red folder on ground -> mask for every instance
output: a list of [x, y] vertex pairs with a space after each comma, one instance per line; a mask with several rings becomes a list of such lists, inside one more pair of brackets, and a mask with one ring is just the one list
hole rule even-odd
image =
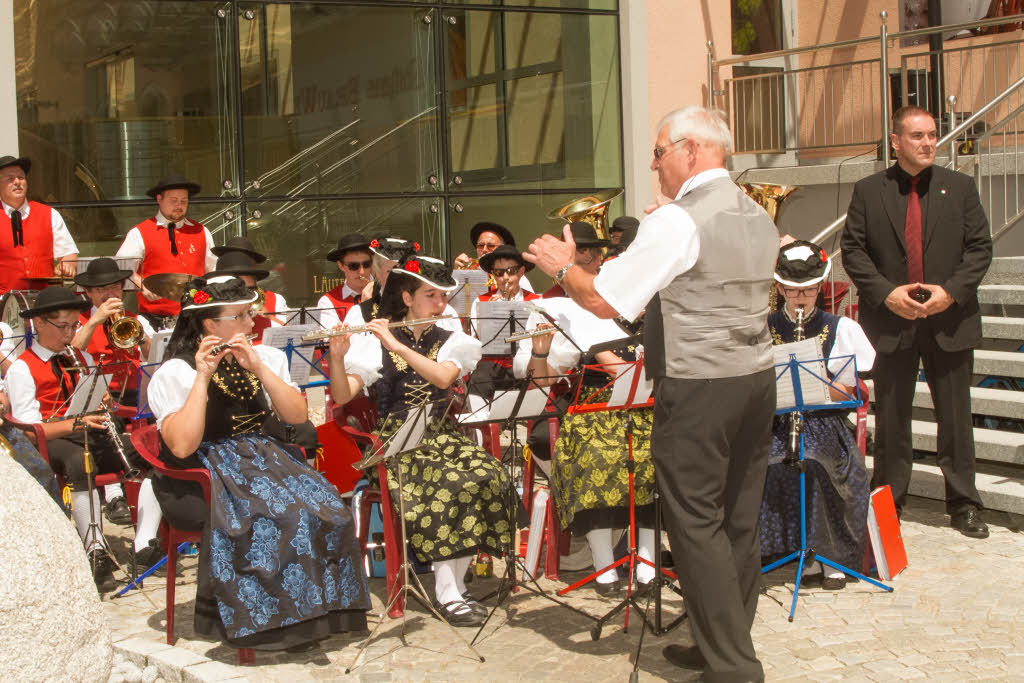
[[870, 495], [868, 514], [868, 526], [869, 540], [872, 549], [879, 578], [883, 580], [890, 580], [901, 572], [908, 564], [907, 557], [901, 533], [900, 525], [890, 488], [886, 486], [876, 488]]

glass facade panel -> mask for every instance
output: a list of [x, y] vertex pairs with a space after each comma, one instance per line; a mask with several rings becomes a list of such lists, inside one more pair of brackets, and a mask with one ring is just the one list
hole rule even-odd
[[274, 201], [251, 202], [246, 222], [247, 235], [261, 251], [270, 255], [267, 266], [272, 272], [266, 283], [269, 288], [284, 295], [289, 306], [315, 306], [320, 296], [342, 282], [336, 263], [326, 261], [326, 256], [337, 244], [338, 239], [345, 233], [360, 232], [369, 235], [392, 235], [419, 242], [425, 255], [442, 255], [445, 248], [441, 226], [441, 202], [439, 198], [417, 197], [404, 199], [324, 200], [308, 199], [288, 202]]
[[429, 177], [439, 175], [435, 70], [431, 23], [424, 23], [425, 10], [401, 7], [362, 7], [312, 4], [242, 5], [239, 28], [245, 168], [248, 193], [255, 195], [292, 196], [429, 190]]
[[173, 170], [182, 172], [201, 183], [205, 195], [221, 196], [226, 180], [237, 189], [236, 136], [232, 106], [236, 51], [232, 46], [230, 21], [217, 13], [229, 5], [212, 2], [139, 2], [135, 0], [15, 0], [14, 9], [17, 99], [21, 153], [37, 161], [32, 174], [33, 196], [53, 202], [118, 200], [143, 197], [156, 180]]
[[455, 4], [505, 6], [573, 9], [604, 10], [614, 10], [618, 8], [618, 0], [444, 0]]
[[617, 17], [609, 15], [454, 10], [448, 13], [446, 60], [451, 176], [450, 190], [590, 188], [622, 185], [621, 122]]

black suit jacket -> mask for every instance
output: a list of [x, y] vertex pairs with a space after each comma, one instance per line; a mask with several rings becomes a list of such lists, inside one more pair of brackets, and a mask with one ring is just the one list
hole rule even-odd
[[888, 352], [911, 347], [917, 334], [930, 334], [942, 350], [955, 351], [973, 348], [981, 340], [981, 325], [977, 289], [991, 262], [992, 246], [988, 222], [973, 179], [961, 173], [934, 166], [927, 194], [922, 199], [924, 222], [922, 232], [924, 283], [941, 285], [955, 301], [945, 312], [922, 320], [910, 321], [895, 315], [883, 303], [894, 287], [908, 283], [905, 238], [906, 199], [900, 197], [899, 168], [895, 164], [888, 169], [863, 179], [855, 185], [841, 242], [844, 268], [858, 289], [860, 323], [877, 351]]

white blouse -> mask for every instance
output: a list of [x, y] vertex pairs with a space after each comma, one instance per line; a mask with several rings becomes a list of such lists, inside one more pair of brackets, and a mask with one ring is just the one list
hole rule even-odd
[[860, 325], [855, 321], [846, 317], [840, 317], [837, 324], [836, 337], [827, 364], [829, 372], [833, 374], [836, 381], [849, 386], [855, 386], [857, 382], [854, 374], [854, 364], [850, 363], [844, 368], [849, 359], [841, 356], [855, 356], [857, 372], [865, 372], [872, 369], [876, 353]]
[[[383, 366], [383, 348], [379, 340], [372, 334], [356, 335], [366, 337], [361, 343], [352, 345], [345, 357], [345, 368], [347, 373], [355, 375], [361, 378], [366, 388], [381, 378], [380, 372]], [[436, 362], [440, 364], [449, 361], [453, 362], [459, 370], [460, 375], [471, 373], [476, 367], [482, 355], [482, 346], [480, 341], [463, 333], [461, 329], [453, 332], [438, 351]]]
[[[183, 407], [197, 376], [197, 371], [181, 358], [174, 358], [163, 363], [153, 375], [148, 385], [148, 400], [150, 408], [157, 419], [158, 429], [166, 417], [177, 412]], [[292, 381], [289, 372], [287, 355], [279, 349], [265, 345], [258, 345], [253, 347], [256, 353], [271, 371], [290, 386], [298, 390], [298, 386]], [[269, 405], [271, 403], [270, 395], [263, 391]]]

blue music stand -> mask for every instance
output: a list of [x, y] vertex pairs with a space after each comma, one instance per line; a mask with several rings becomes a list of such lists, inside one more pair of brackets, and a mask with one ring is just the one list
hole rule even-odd
[[[854, 409], [863, 404], [860, 399], [847, 393], [835, 385], [833, 381], [819, 375], [811, 365], [823, 362], [827, 363], [829, 359], [819, 359], [800, 361], [791, 353], [789, 361], [775, 365], [777, 383], [789, 373], [792, 380], [795, 407], [776, 410], [776, 415], [790, 414], [790, 419], [800, 419], [804, 413], [820, 410]], [[793, 621], [805, 564], [816, 561], [889, 592], [893, 592], [893, 588], [818, 554], [807, 545], [806, 474], [804, 451], [804, 437], [801, 429], [799, 433], [799, 458], [796, 465], [799, 471], [800, 547], [784, 557], [761, 568], [762, 575], [795, 560], [798, 564], [791, 606], [788, 621]], [[849, 400], [819, 404], [804, 404], [800, 380], [802, 371], [844, 395]], [[836, 372], [837, 376], [852, 365], [856, 377], [855, 356], [837, 356], [830, 360], [846, 359], [844, 365]]]

